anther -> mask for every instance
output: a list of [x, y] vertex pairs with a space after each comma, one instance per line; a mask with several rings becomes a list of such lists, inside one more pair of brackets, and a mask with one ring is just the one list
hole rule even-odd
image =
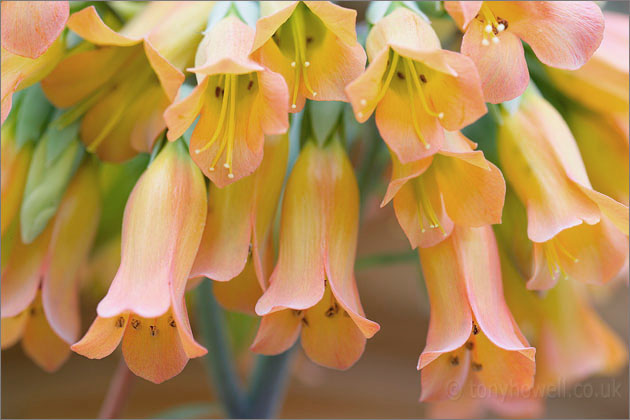
[[498, 44], [500, 42], [499, 38], [495, 36], [495, 37], [492, 38], [492, 42], [495, 44]]
[[291, 107], [292, 109], [296, 109], [296, 104], [292, 104]]
[[174, 319], [171, 317], [169, 317], [169, 322], [168, 322], [171, 327], [176, 327], [176, 323]]
[[471, 366], [474, 371], [481, 371], [483, 366], [482, 365], [482, 364], [477, 363], [473, 362], [472, 361]]
[[419, 76], [420, 80], [424, 83], [427, 83], [427, 80], [425, 75], [424, 74], [420, 74]]
[[361, 99], [360, 102], [361, 105], [364, 106], [368, 103], [367, 102], [366, 99]]
[[118, 318], [115, 325], [116, 325], [117, 328], [122, 328], [124, 325], [124, 316], [123, 318], [122, 316]]
[[404, 74], [401, 72], [397, 72], [397, 75], [399, 78], [404, 80], [405, 78]]
[[502, 23], [501, 23], [497, 26], [497, 30], [500, 32], [504, 31], [505, 29], [505, 25]]
[[304, 326], [308, 327], [309, 325], [309, 324], [306, 318], [304, 316], [301, 320], [301, 321], [304, 325]]
[[438, 118], [441, 119], [445, 118], [444, 117], [444, 113], [442, 112], [441, 112], [438, 114]]
[[490, 42], [488, 41], [489, 40], [484, 38], [482, 41], [482, 45], [485, 46], [489, 46], [490, 44]]
[[153, 325], [151, 325], [150, 328], [150, 334], [151, 336], [155, 336], [159, 333], [158, 332], [157, 326]]
[[225, 167], [223, 168], [229, 169], [230, 167], [229, 163], [225, 162], [223, 166]]
[[309, 61], [305, 61], [304, 64], [305, 67], [309, 67], [310, 66], [310, 62]]
[[472, 350], [474, 347], [474, 343], [472, 342], [467, 342], [465, 345], [466, 349], [468, 350]]
[[140, 326], [140, 321], [136, 319], [132, 319], [131, 324], [134, 329], [138, 329]]
[[200, 149], [196, 149], [195, 152], [195, 154], [200, 154], [201, 152], [201, 150]]
[[473, 335], [477, 335], [479, 332], [479, 330], [475, 322], [473, 320], [472, 325], [472, 331]]
[[292, 61], [290, 65], [291, 65], [291, 67], [295, 68], [296, 66], [296, 62], [294, 61]]
[[249, 89], [250, 91], [253, 86], [253, 82], [254, 84], [253, 80], [250, 80], [247, 87], [248, 91]]
[[234, 178], [234, 174], [232, 173], [228, 173], [228, 175], [227, 175], [229, 179], [233, 179]]
[[361, 112], [357, 112], [359, 113], [357, 114], [359, 118], [361, 118], [365, 115]]
[[459, 360], [458, 356], [452, 356], [450, 360], [451, 365], [455, 366], [459, 365]]
[[486, 25], [484, 29], [486, 33], [491, 33], [493, 29], [492, 25], [488, 24], [489, 25]]
[[218, 98], [220, 96], [221, 92], [221, 87], [219, 86], [218, 85], [215, 89], [215, 96]]

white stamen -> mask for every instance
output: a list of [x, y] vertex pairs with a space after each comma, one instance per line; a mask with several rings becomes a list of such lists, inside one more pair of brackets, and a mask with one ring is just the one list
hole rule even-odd
[[231, 168], [230, 167], [229, 163], [225, 162], [223, 166], [227, 169]]
[[195, 154], [200, 154], [201, 152], [201, 150], [200, 149], [196, 149], [195, 152]]
[[228, 178], [233, 179], [234, 178], [234, 174], [230, 173], [226, 176], [228, 176]]
[[430, 149], [430, 145], [428, 144], [427, 143], [424, 147], [426, 148], [424, 149], [428, 149], [426, 150]]
[[357, 114], [359, 118], [361, 118], [365, 115], [361, 112], [357, 112], [359, 113]]
[[489, 25], [486, 25], [484, 29], [486, 33], [491, 33], [493, 28], [492, 29], [492, 25], [488, 24]]
[[490, 44], [488, 40], [484, 38], [482, 41], [482, 45], [485, 46], [489, 46], [489, 44]]
[[501, 23], [497, 26], [497, 30], [500, 32], [504, 31], [505, 29], [505, 25], [502, 23]]
[[442, 112], [441, 112], [438, 114], [438, 118], [441, 119], [445, 118], [444, 117], [444, 113]]
[[314, 91], [313, 94], [314, 97], [317, 96], [317, 92]]
[[493, 36], [492, 41], [494, 44], [498, 44], [500, 41], [498, 37], [494, 37]]
[[364, 106], [368, 103], [367, 102], [366, 99], [361, 99], [360, 102], [361, 105]]
[[296, 104], [292, 104], [291, 107], [292, 109], [296, 109]]
[[215, 168], [214, 167], [210, 167], [209, 170], [210, 172], [214, 172], [215, 170]]
[[310, 66], [310, 62], [309, 61], [305, 61], [304, 64], [305, 67], [309, 67]]
[[297, 62], [293, 61], [290, 63], [291, 67], [295, 68], [296, 67], [296, 63]]
[[421, 232], [424, 233], [426, 230], [423, 228], [421, 228]]

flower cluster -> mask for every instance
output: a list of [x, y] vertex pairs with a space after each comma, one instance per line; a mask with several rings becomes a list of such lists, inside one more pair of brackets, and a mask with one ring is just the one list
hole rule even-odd
[[[47, 372], [59, 369], [72, 351], [92, 359], [106, 357], [120, 345], [128, 368], [138, 376], [158, 384], [180, 373], [189, 360], [208, 352], [193, 336], [185, 295], [202, 281], [213, 281], [213, 293], [222, 307], [261, 318], [251, 351], [267, 355], [281, 354], [298, 342], [313, 362], [335, 369], [351, 368], [380, 327], [364, 313], [354, 272], [362, 199], [377, 186], [358, 184], [355, 169], [368, 142], [365, 124], [371, 116], [391, 158], [391, 178], [380, 207], [391, 203], [400, 227], [419, 256], [431, 307], [428, 335], [417, 366], [421, 373], [421, 401], [430, 402], [434, 415], [473, 416], [488, 408], [507, 416], [539, 414], [548, 385], [614, 371], [627, 363], [626, 347], [591, 307], [588, 284], [605, 285], [628, 272], [628, 16], [603, 13], [595, 2], [446, 1], [434, 15], [462, 33], [460, 52], [445, 49], [427, 16], [411, 2], [376, 2], [369, 7], [366, 42], [357, 39], [356, 11], [321, 1], [287, 2], [262, 1], [252, 9], [229, 2], [150, 2], [125, 14], [108, 6], [58, 2], [2, 2], [2, 349], [21, 341], [24, 351]], [[101, 298], [87, 333], [80, 326], [80, 299], [88, 289]], [[475, 137], [467, 127], [486, 127]], [[94, 267], [107, 275], [95, 282]]]

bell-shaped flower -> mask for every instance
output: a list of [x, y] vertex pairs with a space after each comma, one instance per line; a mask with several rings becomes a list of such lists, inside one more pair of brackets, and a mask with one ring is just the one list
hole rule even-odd
[[607, 11], [604, 15], [605, 25], [603, 39], [599, 47], [588, 62], [576, 71], [567, 71], [548, 67], [547, 72], [554, 84], [562, 93], [579, 102], [591, 109], [607, 114], [621, 114], [627, 125], [629, 105], [629, 67], [630, 55], [629, 34], [628, 30], [629, 18], [627, 14], [620, 14]]
[[418, 15], [405, 7], [400, 7], [376, 23], [365, 42], [370, 64], [362, 75], [346, 87], [346, 91], [358, 121], [364, 123], [376, 109], [376, 123], [381, 136], [402, 163], [409, 163], [434, 154], [442, 147], [444, 129], [454, 131], [472, 123], [486, 112], [477, 72], [472, 61], [463, 55], [441, 49], [438, 37], [428, 22]]
[[260, 3], [262, 17], [257, 21], [255, 38], [252, 48], [252, 57], [266, 67], [282, 75], [288, 85], [290, 112], [299, 112], [303, 107], [306, 99], [332, 101], [346, 101], [345, 86], [360, 75], [364, 70], [366, 58], [365, 52], [357, 40], [355, 28], [357, 11], [338, 6], [328, 1], [306, 1], [302, 2], [266, 1]]
[[217, 300], [234, 309], [233, 300], [229, 295], [236, 294], [251, 297], [243, 300], [239, 308], [249, 308], [246, 312], [253, 312], [254, 304], [267, 286], [268, 274], [274, 261], [269, 261], [269, 256], [273, 257], [273, 250], [269, 245], [270, 233], [283, 185], [288, 159], [288, 134], [278, 136], [268, 136], [265, 140], [263, 161], [254, 174], [221, 189], [211, 184], [208, 199], [208, 210], [204, 232], [190, 277], [203, 276], [224, 284], [214, 286], [215, 295], [221, 295]]
[[254, 172], [263, 158], [263, 144], [265, 135], [278, 135], [286, 132], [288, 128], [288, 93], [286, 84], [281, 75], [270, 71], [248, 57], [254, 40], [254, 30], [233, 15], [218, 22], [206, 35], [197, 52], [196, 67], [188, 70], [196, 73], [199, 83], [189, 96], [171, 105], [163, 115], [169, 128], [168, 137], [172, 141], [180, 137], [199, 115], [199, 120], [193, 132], [190, 142], [191, 156], [204, 173], [219, 187], [223, 187]]
[[604, 21], [602, 13], [598, 5], [590, 1], [569, 1], [565, 2], [545, 1], [531, 2], [509, 1], [445, 1], [445, 8], [464, 33], [460, 52], [472, 58], [478, 69], [486, 102], [497, 103], [513, 99], [523, 93], [529, 83], [529, 74], [521, 41], [528, 43], [540, 61], [549, 66], [570, 70], [577, 69], [586, 63], [601, 43], [604, 29]]
[[120, 32], [115, 32], [104, 23], [92, 6], [71, 15], [68, 21], [68, 27], [90, 43], [78, 48], [77, 52], [66, 57], [42, 83], [42, 88], [49, 99], [57, 108], [69, 108], [58, 122], [59, 126], [65, 126], [82, 117], [80, 136], [89, 151], [95, 152], [104, 160], [120, 162], [129, 159], [139, 152], [150, 152], [155, 140], [165, 127], [162, 113], [175, 98], [184, 78], [183, 69], [191, 63], [209, 12], [213, 6], [213, 2], [152, 2], [125, 25]]
[[621, 339], [600, 317], [590, 303], [584, 286], [571, 280], [561, 279], [555, 287], [542, 296], [535, 292], [526, 289], [526, 278], [512, 261], [511, 254], [501, 253], [501, 262], [506, 300], [518, 324], [536, 345], [536, 373], [534, 395], [543, 396], [555, 386], [570, 386], [593, 375], [613, 375], [628, 362], [627, 346]]
[[629, 148], [627, 124], [628, 111], [625, 112], [626, 126], [621, 126], [616, 118], [606, 114], [598, 114], [584, 108], [570, 107], [565, 115], [566, 120], [576, 141], [583, 159], [587, 173], [594, 189], [628, 206], [630, 189], [629, 179], [630, 177], [628, 156], [630, 152]]
[[86, 260], [97, 231], [101, 206], [97, 171], [94, 163], [86, 162], [79, 169], [66, 191], [52, 223], [28, 246], [17, 239], [11, 250], [8, 261], [2, 272], [1, 306], [2, 326], [2, 348], [9, 347], [21, 339], [24, 350], [37, 364], [47, 371], [54, 371], [65, 361], [70, 352], [70, 345], [78, 338], [80, 326], [78, 291], [79, 271]]
[[432, 246], [446, 238], [452, 232], [454, 225], [478, 227], [490, 224], [500, 223], [505, 193], [505, 182], [499, 168], [486, 160], [482, 151], [475, 151], [476, 144], [469, 140], [459, 132], [445, 132], [442, 147], [436, 154], [412, 163], [402, 164], [393, 152], [391, 155], [393, 164], [392, 177], [381, 206], [392, 200], [397, 218], [413, 248]]
[[623, 266], [628, 254], [628, 207], [592, 189], [575, 141], [568, 127], [558, 112], [540, 96], [532, 91], [527, 91], [518, 108], [514, 113], [504, 113], [498, 136], [498, 150], [505, 177], [527, 209], [527, 231], [529, 239], [534, 242], [534, 253], [535, 267], [528, 287], [535, 289], [547, 289], [553, 286], [560, 276], [569, 276], [585, 282], [605, 283], [617, 274]]
[[265, 354], [278, 354], [290, 348], [301, 333], [302, 347], [310, 359], [319, 364], [338, 369], [347, 369], [359, 359], [364, 349], [366, 341], [378, 331], [379, 325], [367, 319], [361, 305], [354, 277], [354, 263], [358, 233], [359, 201], [358, 188], [350, 162], [338, 140], [334, 140], [321, 148], [309, 141], [303, 148], [292, 170], [284, 195], [280, 233], [279, 256], [276, 266], [269, 280], [270, 284], [256, 306], [256, 313], [263, 317], [251, 350]]
[[3, 236], [11, 224], [15, 221], [21, 204], [27, 177], [29, 166], [33, 152], [33, 145], [30, 141], [20, 147], [17, 143], [15, 136], [15, 119], [2, 126], [1, 131], [1, 174], [0, 178], [1, 184], [1, 233]]
[[430, 248], [420, 248], [419, 252], [431, 307], [431, 314], [426, 345], [419, 359], [418, 368], [422, 370], [422, 401], [444, 400], [457, 395], [463, 388], [469, 376], [474, 376], [475, 380], [490, 391], [506, 393], [518, 390], [528, 390], [533, 386], [535, 367], [534, 357], [535, 349], [529, 345], [516, 324], [504, 299], [499, 258], [495, 239], [491, 226], [478, 228], [465, 228], [457, 227], [448, 239]]
[[107, 294], [97, 306], [97, 317], [84, 337], [72, 346], [72, 350], [86, 357], [100, 359], [112, 353], [121, 341], [124, 358], [130, 370], [139, 376], [156, 383], [162, 382], [178, 374], [185, 366], [188, 359], [204, 355], [207, 351], [193, 339], [184, 299], [186, 283], [202, 236], [206, 214], [206, 190], [203, 176], [190, 157], [182, 141], [167, 144], [138, 181], [126, 205], [122, 231], [121, 263]]

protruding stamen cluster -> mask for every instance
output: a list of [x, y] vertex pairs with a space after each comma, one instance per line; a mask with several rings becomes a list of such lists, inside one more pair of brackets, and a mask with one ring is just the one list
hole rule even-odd
[[[429, 103], [422, 85], [428, 82], [427, 78], [423, 73], [418, 74], [414, 61], [403, 56], [403, 69], [397, 70], [400, 56], [393, 50], [393, 55], [383, 82], [372, 105], [379, 103], [386, 93], [395, 73], [399, 79], [405, 80], [412, 110], [412, 120], [414, 127], [414, 131], [427, 150], [430, 146], [423, 136], [417, 119], [415, 97], [419, 96], [422, 106], [422, 110], [429, 115], [440, 119], [444, 119], [444, 113], [434, 111]], [[368, 113], [368, 101], [365, 99], [360, 99], [360, 105]], [[364, 115], [364, 111], [359, 111], [357, 115], [361, 119]]]
[[543, 250], [547, 263], [548, 270], [553, 278], [561, 277], [565, 279], [569, 277], [562, 265], [560, 255], [563, 254], [567, 257], [574, 263], [578, 263], [579, 259], [575, 257], [558, 241], [553, 239], [543, 244]]
[[479, 14], [475, 17], [478, 19], [484, 24], [482, 44], [484, 46], [489, 46], [491, 42], [497, 45], [500, 41], [497, 35], [508, 27], [508, 22], [500, 17], [494, 15], [487, 5], [482, 5]]
[[[220, 138], [219, 147], [210, 166], [209, 170], [214, 171], [217, 163], [225, 151], [225, 162], [223, 166], [229, 170], [227, 177], [231, 179], [234, 178], [233, 169], [233, 157], [235, 137], [236, 121], [236, 105], [238, 90], [238, 79], [239, 75], [233, 74], [227, 74], [219, 76], [219, 80], [213, 94], [217, 98], [221, 97], [221, 108], [219, 114], [219, 118], [214, 133], [209, 141], [201, 148], [195, 150], [195, 154], [199, 154], [208, 149]], [[251, 72], [249, 75], [248, 91], [253, 85], [253, 76]]]
[[437, 215], [425, 190], [424, 181], [421, 176], [415, 183], [416, 196], [417, 200], [418, 215], [421, 231], [422, 233], [426, 232], [425, 223], [425, 219], [428, 225], [428, 229], [435, 229], [439, 228], [443, 235], [446, 236], [446, 232], [441, 225]]
[[307, 60], [306, 53], [306, 47], [308, 43], [312, 42], [312, 37], [307, 37], [305, 33], [305, 29], [303, 13], [300, 7], [296, 7], [294, 14], [290, 19], [290, 24], [294, 45], [294, 61], [291, 62], [291, 67], [295, 68], [295, 77], [291, 102], [291, 108], [296, 110], [297, 104], [297, 99], [301, 77], [303, 79], [304, 85], [313, 97], [317, 97], [317, 92], [312, 89], [306, 69], [311, 66], [311, 62]]

